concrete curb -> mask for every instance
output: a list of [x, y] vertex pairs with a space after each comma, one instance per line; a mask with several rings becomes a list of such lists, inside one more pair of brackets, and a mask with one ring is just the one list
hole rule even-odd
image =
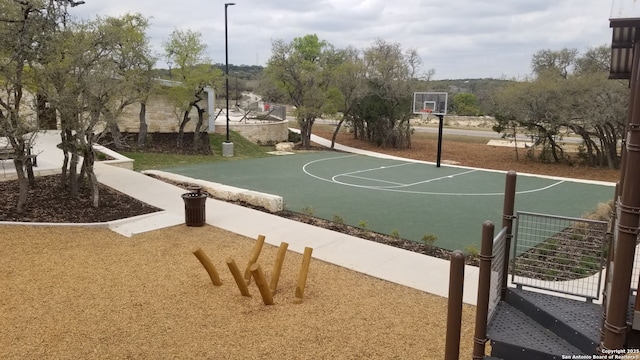
[[176, 174], [155, 170], [142, 171], [143, 174], [152, 176], [170, 181], [191, 184], [199, 186], [214, 198], [226, 201], [238, 201], [252, 205], [262, 207], [273, 213], [283, 211], [284, 209], [284, 199], [280, 196], [274, 195], [245, 189], [217, 183], [192, 178]]

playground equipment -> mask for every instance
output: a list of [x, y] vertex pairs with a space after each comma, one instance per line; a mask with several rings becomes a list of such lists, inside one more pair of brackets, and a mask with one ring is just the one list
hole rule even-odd
[[251, 274], [250, 270], [249, 270], [252, 265], [257, 262], [258, 259], [265, 241], [265, 236], [261, 235], [259, 235], [253, 250], [252, 255], [249, 261], [245, 271], [244, 277], [247, 284], [250, 284], [251, 278]]
[[298, 304], [302, 303], [302, 301], [306, 284], [307, 277], [310, 264], [311, 256], [313, 249], [308, 247], [305, 247], [302, 264], [297, 284], [296, 288], [295, 295], [294, 303]]
[[[261, 266], [257, 262], [264, 244], [265, 236], [259, 235], [254, 246], [252, 253], [245, 270], [244, 275], [236, 263], [234, 259], [230, 257], [226, 259], [227, 265], [239, 289], [242, 296], [251, 297], [249, 287], [252, 276], [261, 295], [264, 305], [273, 305], [274, 301], [273, 297], [276, 293], [286, 254], [288, 247], [288, 243], [284, 242], [280, 244], [271, 275], [270, 281], [268, 281]], [[295, 296], [294, 303], [298, 304], [302, 303], [305, 288], [313, 249], [306, 246], [304, 251], [302, 264], [295, 291]], [[198, 248], [192, 252], [198, 259], [209, 275], [212, 281], [215, 286], [221, 286], [222, 283], [214, 265], [201, 248]]]
[[206, 270], [210, 277], [212, 282], [216, 286], [221, 286], [222, 284], [221, 280], [214, 266], [208, 257], [201, 248], [198, 248], [192, 252], [195, 255]]

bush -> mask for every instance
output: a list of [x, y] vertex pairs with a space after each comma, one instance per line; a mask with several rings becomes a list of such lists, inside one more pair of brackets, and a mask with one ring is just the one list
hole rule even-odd
[[427, 233], [423, 235], [422, 239], [421, 239], [423, 243], [429, 247], [432, 247], [436, 241], [437, 240], [437, 236], [436, 235]]
[[301, 135], [298, 133], [289, 130], [288, 135], [288, 142], [297, 143], [301, 142]]

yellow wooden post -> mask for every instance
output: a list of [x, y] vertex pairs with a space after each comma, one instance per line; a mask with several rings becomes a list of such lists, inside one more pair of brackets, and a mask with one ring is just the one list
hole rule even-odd
[[208, 257], [201, 248], [198, 248], [192, 252], [198, 259], [204, 267], [208, 273], [211, 279], [212, 283], [216, 286], [221, 286], [222, 283], [218, 274], [214, 266]]
[[313, 249], [308, 247], [305, 247], [302, 264], [297, 284], [295, 291], [295, 295], [296, 299], [294, 299], [294, 303], [298, 304], [302, 303], [307, 277]]
[[266, 280], [263, 272], [259, 264], [255, 263], [250, 267], [250, 271], [254, 278], [258, 287], [264, 303], [266, 305], [274, 305], [273, 297]]
[[242, 275], [241, 271], [235, 262], [233, 258], [227, 258], [226, 262], [237, 284], [240, 291], [243, 296], [251, 297], [248, 288], [247, 284], [244, 279]]
[[256, 263], [258, 259], [260, 254], [265, 240], [265, 236], [261, 235], [259, 235], [254, 246], [252, 255], [249, 261], [245, 271], [244, 277], [247, 284], [249, 284], [251, 280], [251, 274], [250, 269], [252, 265]]
[[281, 242], [277, 255], [273, 270], [272, 272], [270, 284], [270, 288], [273, 294], [276, 292], [278, 283], [288, 246], [288, 243], [284, 242]]

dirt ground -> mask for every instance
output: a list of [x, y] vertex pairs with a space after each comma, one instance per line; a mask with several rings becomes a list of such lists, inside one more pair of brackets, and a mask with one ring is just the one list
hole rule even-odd
[[[526, 149], [518, 149], [518, 155], [513, 147], [492, 146], [486, 145], [488, 139], [476, 142], [460, 141], [455, 139], [444, 139], [442, 147], [442, 163], [453, 161], [460, 165], [474, 167], [509, 171], [514, 170], [521, 173], [528, 173], [573, 178], [615, 182], [619, 180], [620, 170], [601, 168], [594, 168], [585, 166], [549, 163], [543, 163], [526, 158]], [[437, 139], [434, 134], [416, 133], [412, 136], [412, 145], [410, 149], [401, 150], [380, 148], [365, 142], [353, 139], [352, 135], [341, 132], [336, 140], [340, 144], [362, 149], [370, 150], [407, 158], [435, 162], [437, 151]], [[326, 125], [314, 126], [314, 134], [330, 139], [332, 135], [332, 128]]]
[[[242, 297], [225, 262], [231, 257], [244, 270], [256, 241], [213, 227], [191, 228], [179, 226], [126, 238], [106, 229], [18, 226], [1, 226], [0, 249], [0, 358], [7, 359], [442, 359], [444, 355], [446, 312], [446, 299], [377, 279], [312, 259], [302, 304], [293, 304], [295, 289], [302, 260], [301, 255], [288, 251], [272, 307], [264, 305], [254, 282], [250, 285], [251, 298]], [[473, 343], [474, 307], [465, 305], [463, 309], [461, 358], [470, 358]], [[220, 287], [213, 286], [206, 272], [191, 252], [199, 246], [204, 250], [218, 270], [223, 283]], [[258, 261], [269, 280], [277, 249], [266, 244]], [[419, 276], [448, 276], [448, 274], [415, 274]]]

